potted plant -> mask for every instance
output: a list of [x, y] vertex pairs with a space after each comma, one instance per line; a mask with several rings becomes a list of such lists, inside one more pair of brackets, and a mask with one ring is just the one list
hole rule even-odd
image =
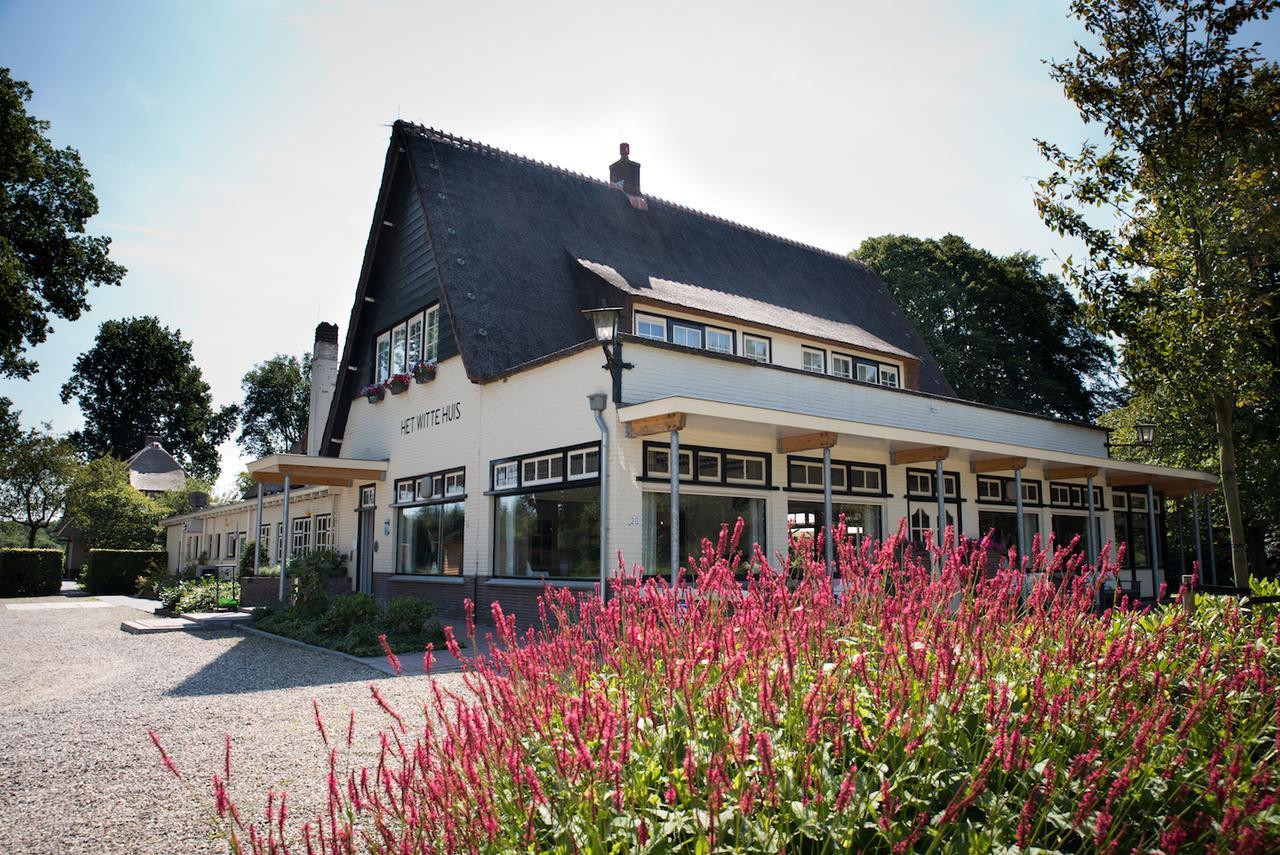
[[405, 373], [398, 373], [392, 375], [387, 385], [393, 395], [397, 395], [407, 390], [411, 379], [409, 374]]
[[412, 375], [416, 383], [420, 384], [429, 382], [435, 378], [437, 369], [435, 361], [430, 361], [420, 360], [412, 366]]
[[363, 388], [359, 394], [365, 396], [370, 403], [377, 403], [383, 400], [385, 396], [386, 385], [382, 383], [373, 383]]

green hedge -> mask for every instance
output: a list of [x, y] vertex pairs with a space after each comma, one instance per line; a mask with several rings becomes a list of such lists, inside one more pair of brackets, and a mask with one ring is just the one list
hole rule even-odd
[[133, 594], [137, 589], [137, 578], [147, 575], [148, 564], [158, 561], [162, 566], [167, 566], [167, 553], [163, 550], [125, 550], [91, 549], [80, 580], [89, 593], [114, 593]]
[[0, 597], [27, 596], [42, 596], [58, 593], [61, 586], [63, 555], [62, 550], [50, 549], [5, 548], [0, 550]]

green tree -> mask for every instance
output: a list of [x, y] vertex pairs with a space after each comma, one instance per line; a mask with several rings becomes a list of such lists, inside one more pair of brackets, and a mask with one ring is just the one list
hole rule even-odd
[[1051, 73], [1087, 124], [1101, 129], [1103, 141], [1088, 141], [1074, 154], [1043, 140], [1037, 144], [1054, 171], [1039, 184], [1036, 200], [1042, 218], [1052, 229], [1083, 241], [1085, 259], [1063, 266], [1099, 323], [1123, 340], [1120, 359], [1138, 391], [1181, 402], [1181, 411], [1198, 405], [1212, 413], [1236, 585], [1248, 583], [1248, 564], [1237, 460], [1236, 412], [1265, 396], [1275, 374], [1278, 341], [1277, 298], [1280, 293], [1280, 70], [1239, 38], [1242, 26], [1275, 10], [1277, 0], [1075, 0], [1070, 7], [1097, 45], [1079, 46], [1073, 59], [1050, 64]]
[[89, 548], [135, 549], [151, 547], [159, 537], [158, 524], [165, 514], [164, 506], [150, 499], [130, 484], [126, 464], [122, 461], [109, 457], [100, 457], [80, 468], [68, 489], [66, 500], [66, 518], [83, 533]]
[[204, 494], [207, 498], [213, 489], [209, 482], [188, 476], [182, 489], [168, 491], [158, 496], [153, 497], [152, 501], [158, 505], [163, 519], [190, 513], [192, 509], [191, 502], [192, 494]]
[[27, 530], [27, 547], [34, 548], [39, 531], [46, 529], [63, 511], [67, 490], [80, 464], [75, 448], [68, 440], [52, 435], [49, 424], [45, 424], [43, 429], [32, 429], [18, 436], [16, 440], [0, 448], [0, 519], [19, 523]]
[[86, 456], [126, 458], [142, 446], [147, 434], [164, 436], [174, 456], [193, 477], [208, 481], [216, 480], [219, 467], [218, 447], [233, 431], [238, 413], [233, 405], [214, 409], [209, 387], [192, 357], [192, 346], [178, 331], [162, 326], [155, 317], [137, 317], [103, 322], [92, 347], [77, 358], [71, 378], [60, 389], [63, 403], [77, 399], [86, 423], [74, 438]]
[[278, 354], [250, 369], [242, 378], [243, 400], [240, 410], [241, 428], [238, 443], [245, 453], [256, 458], [287, 451], [302, 440], [308, 425], [310, 397], [310, 364], [308, 359]]
[[1002, 257], [974, 247], [957, 235], [948, 235], [939, 240], [887, 234], [865, 240], [852, 255], [876, 270], [922, 337], [960, 397], [1028, 412], [1081, 421], [1095, 417], [1099, 408], [1092, 384], [1113, 365], [1113, 353], [1106, 343], [1088, 330], [1077, 304], [1060, 279], [1042, 272], [1040, 259], [1025, 252]]
[[46, 135], [50, 124], [25, 112], [33, 93], [27, 83], [13, 79], [8, 68], [0, 68], [0, 303], [6, 308], [0, 315], [0, 376], [29, 377], [38, 365], [24, 355], [26, 349], [45, 341], [51, 328], [51, 317], [75, 321], [88, 306], [87, 297], [89, 287], [120, 284], [126, 270], [108, 258], [110, 238], [85, 235], [85, 223], [98, 212], [98, 203], [87, 171], [74, 148], [56, 149]]

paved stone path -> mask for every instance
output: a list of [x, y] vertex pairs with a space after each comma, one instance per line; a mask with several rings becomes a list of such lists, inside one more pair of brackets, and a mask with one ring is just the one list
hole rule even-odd
[[[324, 798], [326, 762], [312, 719], [311, 700], [316, 699], [333, 730], [341, 730], [351, 708], [357, 710], [357, 761], [369, 762], [376, 749], [376, 729], [386, 718], [371, 701], [368, 687], [373, 681], [410, 722], [429, 692], [426, 677], [386, 678], [361, 663], [233, 631], [131, 635], [119, 631], [120, 622], [144, 616], [137, 610], [80, 598], [54, 597], [0, 602], [0, 853], [225, 853], [225, 845], [212, 837], [207, 820], [212, 804], [204, 781], [222, 766], [224, 733], [233, 736], [233, 792], [245, 814], [261, 815], [268, 787], [287, 790], [293, 816], [312, 816]], [[153, 727], [194, 787], [188, 791], [164, 771], [145, 732]], [[457, 674], [432, 677], [462, 692]]]

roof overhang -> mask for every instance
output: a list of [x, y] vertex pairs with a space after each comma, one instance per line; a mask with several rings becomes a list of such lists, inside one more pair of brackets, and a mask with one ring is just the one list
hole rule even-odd
[[642, 431], [648, 426], [676, 416], [682, 426], [724, 429], [731, 422], [749, 424], [774, 435], [780, 444], [809, 437], [830, 434], [872, 441], [900, 460], [968, 460], [972, 471], [1010, 472], [1016, 467], [1031, 472], [1040, 468], [1047, 480], [1097, 477], [1099, 482], [1118, 487], [1150, 486], [1173, 498], [1216, 491], [1219, 477], [1210, 473], [1006, 443], [996, 439], [976, 439], [916, 429], [903, 428], [682, 396], [671, 396], [618, 408], [618, 418], [630, 430], [634, 424]]
[[274, 454], [252, 462], [246, 468], [255, 483], [283, 484], [288, 476], [291, 484], [315, 486], [352, 486], [355, 481], [384, 481], [389, 463], [385, 460], [365, 460], [323, 457], [298, 454]]

